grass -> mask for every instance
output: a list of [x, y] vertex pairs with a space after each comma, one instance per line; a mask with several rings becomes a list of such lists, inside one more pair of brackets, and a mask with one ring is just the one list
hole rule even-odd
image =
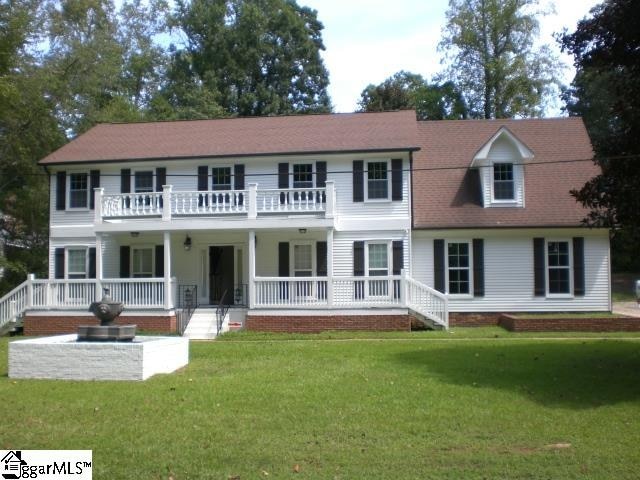
[[449, 479], [636, 478], [640, 455], [640, 341], [623, 338], [545, 340], [489, 329], [455, 329], [452, 333], [378, 334], [373, 338], [348, 333], [306, 336], [304, 342], [287, 336], [246, 334], [224, 335], [224, 341], [191, 343], [191, 365], [176, 374], [157, 376], [145, 382], [14, 381], [6, 377], [7, 339], [0, 340], [0, 448], [93, 449], [94, 479], [261, 479], [445, 478]]
[[634, 293], [633, 292], [629, 292], [623, 291], [624, 292], [616, 291], [612, 291], [612, 300], [615, 302], [631, 302], [636, 301], [636, 298]]

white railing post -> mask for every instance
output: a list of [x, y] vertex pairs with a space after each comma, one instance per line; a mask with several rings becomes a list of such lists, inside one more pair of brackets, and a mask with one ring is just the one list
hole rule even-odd
[[163, 233], [164, 273], [164, 305], [165, 309], [169, 310], [172, 306], [171, 295], [171, 236], [170, 232], [166, 231]]
[[96, 233], [96, 240], [95, 277], [95, 300], [98, 301], [102, 296], [102, 290], [103, 268], [102, 237], [102, 233]]
[[248, 219], [257, 219], [257, 191], [258, 183], [250, 183], [248, 187], [249, 187], [249, 191], [248, 200], [249, 203], [248, 208]]
[[325, 218], [334, 218], [335, 214], [335, 183], [332, 179], [325, 182], [326, 194]]
[[408, 280], [408, 275], [406, 270], [402, 268], [401, 273], [401, 299], [403, 307], [409, 307], [410, 302], [409, 299], [409, 288], [410, 288]]
[[102, 207], [102, 200], [104, 192], [104, 188], [100, 187], [94, 189], [94, 223], [97, 225], [102, 223], [102, 218], [103, 214]]
[[256, 285], [255, 281], [256, 277], [255, 272], [255, 255], [256, 239], [254, 230], [249, 230], [249, 283], [248, 287], [249, 291], [249, 309], [253, 309], [255, 305], [255, 299]]
[[328, 308], [333, 306], [334, 293], [333, 276], [333, 240], [334, 232], [332, 227], [327, 230], [327, 236], [326, 240], [327, 246], [327, 299]]
[[172, 185], [163, 185], [162, 200], [163, 203], [162, 208], [162, 221], [171, 221], [172, 215], [171, 197], [172, 191]]
[[26, 306], [29, 310], [33, 305], [33, 282], [35, 279], [35, 274], [30, 273], [32, 274], [28, 274], [27, 279], [27, 291]]

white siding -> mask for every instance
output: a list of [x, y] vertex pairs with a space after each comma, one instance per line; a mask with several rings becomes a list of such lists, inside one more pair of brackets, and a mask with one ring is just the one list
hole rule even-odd
[[492, 198], [493, 182], [493, 163], [514, 163], [514, 169], [513, 171], [515, 183], [514, 187], [515, 193], [515, 207], [524, 207], [524, 175], [525, 171], [519, 151], [509, 138], [504, 135], [495, 140], [489, 152], [486, 165], [481, 166], [481, 179], [482, 185], [483, 203], [485, 207], [514, 206], [512, 202], [507, 204], [496, 202], [494, 203]]
[[[451, 296], [449, 305], [452, 312], [471, 312], [494, 311], [504, 312], [527, 311], [605, 311], [609, 309], [609, 241], [606, 233], [596, 234], [584, 231], [565, 231], [546, 230], [534, 232], [470, 232], [466, 235], [457, 231], [424, 232], [416, 231], [413, 235], [413, 274], [414, 278], [430, 286], [434, 286], [433, 257], [433, 239], [458, 240], [470, 240], [474, 238], [484, 238], [485, 297], [457, 299]], [[564, 238], [570, 241], [573, 236], [582, 236], [586, 239], [584, 244], [585, 264], [585, 281], [586, 293], [584, 297], [564, 298], [534, 297], [533, 248], [533, 237]]]

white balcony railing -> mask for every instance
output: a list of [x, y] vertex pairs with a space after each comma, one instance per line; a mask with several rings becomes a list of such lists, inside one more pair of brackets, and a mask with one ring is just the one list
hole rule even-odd
[[335, 190], [333, 181], [327, 181], [325, 188], [269, 189], [258, 189], [257, 184], [250, 184], [247, 190], [203, 191], [173, 191], [170, 185], [164, 186], [163, 192], [111, 194], [105, 196], [103, 188], [96, 188], [95, 193], [95, 221], [98, 225], [105, 219], [157, 217], [169, 222], [174, 216], [200, 216], [233, 215], [254, 219], [261, 215], [286, 214], [310, 214], [327, 218], [333, 218], [335, 214]]

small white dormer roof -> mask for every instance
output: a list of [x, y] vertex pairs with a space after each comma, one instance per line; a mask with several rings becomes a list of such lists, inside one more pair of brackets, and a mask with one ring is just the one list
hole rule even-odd
[[498, 139], [505, 138], [510, 141], [519, 153], [522, 163], [533, 159], [534, 155], [531, 149], [525, 144], [505, 126], [502, 126], [478, 151], [475, 155], [471, 163], [471, 168], [477, 167], [486, 164], [492, 147]]

